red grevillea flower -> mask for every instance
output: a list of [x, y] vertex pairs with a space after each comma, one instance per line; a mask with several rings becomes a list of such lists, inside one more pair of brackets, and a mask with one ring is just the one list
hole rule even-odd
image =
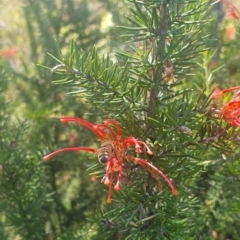
[[225, 5], [226, 9], [226, 13], [229, 18], [231, 18], [239, 20], [240, 18], [240, 14], [239, 10], [235, 7], [233, 3], [230, 2], [232, 1], [226, 0], [221, 0], [222, 4]]
[[150, 163], [143, 159], [127, 154], [126, 155], [126, 150], [131, 147], [135, 148], [135, 152], [138, 154], [142, 152], [142, 149], [145, 149], [148, 155], [152, 155], [153, 153], [145, 142], [138, 140], [131, 136], [123, 139], [122, 131], [119, 125], [116, 121], [112, 120], [107, 120], [100, 124], [93, 124], [83, 119], [72, 117], [64, 116], [60, 117], [61, 123], [73, 122], [78, 123], [86, 127], [94, 133], [102, 143], [100, 149], [97, 150], [93, 148], [89, 147], [74, 147], [64, 148], [51, 153], [43, 158], [44, 160], [48, 160], [58, 153], [69, 151], [86, 151], [99, 154], [98, 155], [99, 162], [107, 166], [106, 167], [105, 177], [104, 175], [102, 182], [109, 187], [107, 201], [107, 203], [111, 203], [111, 195], [114, 172], [118, 172], [117, 180], [113, 190], [120, 191], [120, 183], [122, 179], [122, 172], [124, 168], [124, 161], [131, 161], [136, 164], [146, 167], [147, 170], [156, 181], [160, 191], [162, 189], [161, 184], [159, 180], [159, 176], [163, 178], [167, 183], [171, 189], [173, 195], [178, 195], [174, 187], [171, 182], [164, 173]]
[[[222, 116], [225, 121], [229, 123], [233, 126], [240, 126], [240, 118], [239, 120], [240, 114], [240, 91], [238, 91], [231, 100], [224, 104], [223, 105], [219, 111], [220, 116]], [[220, 98], [221, 97], [225, 94], [236, 90], [240, 90], [240, 86], [236, 86], [236, 87], [229, 88], [221, 91], [217, 90], [217, 93], [215, 93], [212, 95], [212, 99]]]
[[4, 58], [14, 58], [16, 55], [17, 50], [14, 48], [6, 48], [8, 49], [0, 50], [0, 56], [2, 56]]
[[236, 30], [234, 25], [232, 24], [230, 24], [226, 27], [225, 32], [225, 37], [229, 40], [234, 40], [236, 37]]
[[219, 97], [220, 95], [221, 97], [221, 92], [222, 92], [220, 88], [218, 87], [216, 87], [213, 92], [211, 96], [211, 99], [214, 99]]

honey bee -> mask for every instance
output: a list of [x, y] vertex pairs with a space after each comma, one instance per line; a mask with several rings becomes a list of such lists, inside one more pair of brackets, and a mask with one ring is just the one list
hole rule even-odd
[[[156, 181], [160, 191], [162, 190], [162, 186], [158, 177], [162, 177], [167, 183], [172, 191], [173, 196], [178, 194], [176, 190], [169, 179], [163, 172], [146, 160], [130, 155], [131, 154], [126, 155], [126, 151], [130, 148], [135, 148], [135, 152], [138, 154], [142, 153], [142, 147], [148, 155], [153, 155], [153, 153], [146, 143], [135, 138], [133, 136], [123, 137], [121, 128], [119, 124], [114, 120], [109, 119], [104, 121], [102, 124], [93, 124], [83, 119], [72, 117], [64, 116], [59, 118], [62, 123], [71, 122], [75, 122], [82, 125], [86, 127], [94, 133], [102, 143], [99, 150], [94, 148], [82, 146], [76, 147], [69, 147], [57, 150], [43, 157], [44, 160], [48, 160], [57, 154], [64, 152], [71, 151], [85, 151], [98, 154], [98, 158], [99, 162], [105, 165], [106, 169], [105, 174], [101, 182], [107, 186], [108, 186], [108, 194], [106, 202], [110, 204], [112, 200], [111, 197], [112, 188], [116, 191], [120, 191], [121, 187], [120, 185], [122, 180], [123, 171], [126, 172], [127, 180], [128, 185], [129, 183], [128, 178], [128, 174], [127, 169], [125, 165], [126, 162], [130, 162], [141, 166], [146, 167], [147, 170]], [[114, 187], [112, 187], [114, 180], [114, 173], [117, 172], [117, 176], [116, 183]]]
[[115, 157], [116, 157], [116, 150], [113, 144], [109, 141], [105, 142], [104, 141], [101, 145], [100, 149], [98, 151], [98, 159], [100, 163], [105, 164], [107, 163], [110, 158]]

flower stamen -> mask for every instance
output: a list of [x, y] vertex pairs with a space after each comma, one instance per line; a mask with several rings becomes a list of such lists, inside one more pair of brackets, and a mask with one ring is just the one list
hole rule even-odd
[[[147, 170], [155, 180], [157, 184], [159, 190], [162, 190], [162, 186], [158, 176], [160, 176], [165, 180], [171, 189], [173, 195], [177, 195], [177, 193], [171, 182], [164, 173], [150, 163], [143, 159], [138, 158], [130, 155], [126, 155], [126, 150], [130, 147], [134, 147], [137, 154], [142, 153], [142, 149], [145, 149], [148, 155], [154, 155], [146, 143], [138, 140], [131, 136], [124, 139], [123, 138], [121, 129], [117, 122], [113, 120], [107, 120], [100, 124], [95, 125], [83, 119], [72, 117], [64, 116], [60, 117], [61, 123], [75, 122], [84, 126], [94, 133], [102, 143], [100, 149], [97, 150], [93, 148], [87, 147], [74, 147], [64, 148], [51, 153], [47, 155], [42, 159], [48, 160], [57, 154], [64, 152], [71, 151], [85, 151], [95, 153], [97, 153], [99, 161], [103, 164], [106, 168], [105, 174], [101, 182], [108, 186], [108, 193], [106, 202], [110, 204], [112, 200], [111, 198], [112, 188], [116, 191], [119, 191], [121, 187], [122, 175], [123, 168], [126, 172], [127, 178], [127, 185], [130, 184], [127, 167], [124, 165], [124, 161], [131, 161], [136, 164], [146, 167]], [[118, 172], [116, 184], [112, 187], [113, 183], [114, 179], [114, 172]], [[237, 112], [235, 105], [231, 104], [232, 110], [233, 108], [237, 115]]]
[[106, 201], [109, 205], [110, 204], [112, 200], [111, 201], [111, 196], [112, 184], [114, 172], [111, 172], [110, 175], [110, 180], [108, 192], [108, 196]]
[[54, 156], [58, 154], [63, 152], [74, 151], [86, 151], [94, 153], [98, 151], [93, 148], [85, 147], [68, 147], [70, 148], [66, 148], [60, 149], [49, 154], [43, 157], [43, 160], [48, 160], [52, 158]]

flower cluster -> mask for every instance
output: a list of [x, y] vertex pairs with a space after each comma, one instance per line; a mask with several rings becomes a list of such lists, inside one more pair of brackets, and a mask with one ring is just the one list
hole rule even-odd
[[230, 18], [238, 20], [240, 19], [240, 13], [236, 6], [234, 5], [233, 1], [227, 0], [221, 0], [222, 4], [225, 6], [226, 10], [226, 14], [228, 18]]
[[153, 153], [145, 142], [137, 140], [137, 139], [131, 136], [123, 138], [122, 131], [119, 125], [116, 121], [112, 120], [107, 120], [100, 124], [93, 124], [83, 119], [72, 117], [64, 116], [60, 117], [61, 123], [74, 122], [80, 124], [86, 127], [95, 134], [102, 143], [101, 147], [97, 150], [93, 148], [87, 147], [71, 147], [58, 150], [48, 155], [43, 158], [44, 160], [48, 160], [58, 153], [69, 151], [86, 151], [98, 154], [99, 161], [106, 166], [106, 170], [105, 175], [102, 182], [109, 187], [107, 201], [107, 203], [111, 203], [111, 197], [112, 185], [114, 176], [114, 172], [118, 172], [117, 180], [113, 190], [119, 191], [122, 178], [122, 173], [125, 168], [124, 161], [130, 161], [141, 166], [146, 167], [147, 170], [156, 181], [160, 191], [163, 188], [158, 177], [162, 177], [167, 183], [171, 189], [173, 195], [177, 195], [175, 188], [165, 174], [153, 165], [144, 159], [133, 156], [126, 153], [127, 149], [134, 148], [136, 153], [140, 154], [144, 148], [149, 156], [153, 154]]
[[14, 48], [8, 48], [6, 49], [1, 50], [0, 48], [0, 56], [4, 58], [14, 58], [16, 55], [17, 50]]
[[218, 99], [220, 98], [227, 93], [230, 92], [237, 90], [239, 90], [233, 97], [231, 100], [224, 104], [222, 104], [221, 108], [217, 110], [219, 115], [227, 122], [233, 126], [240, 126], [240, 118], [239, 120], [240, 112], [240, 86], [236, 86], [236, 87], [229, 88], [221, 91], [219, 88], [216, 88], [212, 95], [211, 99]]
[[238, 1], [228, 0], [221, 0], [221, 2], [225, 9], [225, 14], [227, 22], [227, 24], [225, 30], [225, 36], [227, 40], [235, 40], [236, 38], [236, 31], [237, 21], [239, 21], [240, 19], [239, 4], [236, 2]]

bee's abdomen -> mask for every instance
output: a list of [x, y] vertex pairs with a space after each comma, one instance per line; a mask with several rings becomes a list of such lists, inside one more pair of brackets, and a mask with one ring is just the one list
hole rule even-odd
[[99, 153], [98, 157], [99, 161], [103, 164], [106, 164], [108, 160], [110, 157], [108, 152], [104, 151], [100, 153]]
[[110, 142], [103, 142], [98, 152], [98, 159], [100, 163], [105, 164], [106, 164], [111, 157], [115, 155], [115, 149], [112, 143]]

